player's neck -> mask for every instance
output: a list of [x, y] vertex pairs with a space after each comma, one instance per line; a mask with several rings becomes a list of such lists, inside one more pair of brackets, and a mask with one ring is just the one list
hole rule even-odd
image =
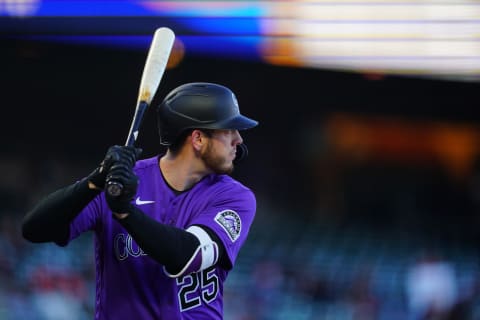
[[204, 167], [192, 159], [188, 154], [180, 153], [174, 156], [173, 154], [168, 151], [164, 156], [160, 158], [159, 166], [164, 178], [169, 185], [174, 189], [178, 191], [183, 191], [189, 189], [209, 173], [205, 169]]

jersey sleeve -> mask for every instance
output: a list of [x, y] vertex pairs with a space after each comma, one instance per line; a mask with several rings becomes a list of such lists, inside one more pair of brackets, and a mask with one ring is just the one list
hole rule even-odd
[[214, 195], [214, 199], [209, 206], [198, 215], [191, 223], [191, 225], [202, 225], [207, 227], [215, 233], [222, 243], [228, 256], [230, 266], [233, 266], [239, 251], [246, 239], [255, 216], [256, 208], [256, 199], [252, 191], [246, 188], [241, 188], [234, 190], [225, 190]]
[[67, 241], [64, 245], [68, 244], [72, 240], [76, 238], [83, 233], [87, 231], [90, 231], [95, 229], [104, 209], [106, 204], [103, 193], [101, 193], [90, 202], [88, 204], [75, 218], [70, 224], [70, 230], [69, 237]]

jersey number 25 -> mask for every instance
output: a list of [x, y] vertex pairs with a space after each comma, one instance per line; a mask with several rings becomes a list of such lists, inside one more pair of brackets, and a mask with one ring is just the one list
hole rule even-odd
[[[219, 281], [217, 276], [215, 273], [215, 267], [211, 267], [200, 272], [194, 273], [177, 278], [176, 282], [180, 287], [178, 294], [180, 309], [183, 312], [197, 307], [201, 305], [202, 301], [207, 304], [214, 300], [217, 296], [219, 289]], [[198, 290], [200, 286], [200, 290]]]

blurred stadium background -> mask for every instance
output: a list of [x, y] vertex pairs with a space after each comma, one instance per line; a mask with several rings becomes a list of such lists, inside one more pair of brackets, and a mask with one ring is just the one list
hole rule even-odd
[[[235, 90], [243, 112], [260, 121], [261, 126], [244, 134], [251, 156], [235, 171], [235, 176], [254, 190], [258, 198], [257, 220], [225, 287], [225, 320], [309, 319], [361, 320], [370, 319], [480, 319], [479, 227], [480, 189], [480, 2], [471, 0], [221, 1], [98, 1], [0, 0], [0, 75], [3, 108], [0, 159], [0, 319], [92, 319], [94, 304], [94, 275], [92, 235], [87, 234], [64, 249], [50, 244], [34, 245], [24, 242], [19, 233], [20, 219], [39, 198], [58, 187], [88, 174], [112, 144], [122, 144], [127, 132], [148, 47], [154, 30], [161, 25], [171, 27], [177, 34], [174, 53], [153, 104], [158, 103], [168, 91], [182, 83], [193, 81], [221, 82]], [[159, 152], [154, 109], [148, 111], [139, 140], [146, 157]]]

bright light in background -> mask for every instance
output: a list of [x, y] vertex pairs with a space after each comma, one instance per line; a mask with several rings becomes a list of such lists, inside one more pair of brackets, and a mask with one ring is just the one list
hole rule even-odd
[[480, 1], [426, 1], [405, 2], [380, 0], [376, 1], [318, 1], [298, 1], [287, 3], [271, 4], [271, 14], [262, 21], [262, 30], [266, 37], [262, 51], [266, 61], [275, 64], [364, 71], [386, 73], [427, 75], [478, 78], [480, 74]]
[[40, 0], [0, 0], [0, 14], [3, 9], [8, 15], [21, 17], [26, 16], [31, 16], [35, 14], [37, 10], [40, 5]]
[[[267, 13], [266, 11], [270, 5], [262, 1], [141, 1], [144, 6], [153, 10], [169, 16], [190, 17], [197, 17], [201, 18], [208, 17], [262, 17]], [[224, 29], [228, 29], [227, 25]]]
[[184, 43], [185, 54], [266, 61], [271, 64], [373, 73], [378, 74], [388, 73], [418, 75], [467, 80], [480, 80], [480, 0], [423, 0], [409, 1], [387, 0], [314, 0], [280, 1], [130, 1], [110, 0], [106, 1], [88, 0], [77, 1], [57, 0], [0, 0], [0, 15], [26, 18], [30, 16], [40, 18], [22, 28], [22, 21], [0, 20], [0, 31], [19, 33], [24, 36], [34, 33], [37, 38], [65, 41], [70, 37], [71, 42], [111, 45], [145, 49], [148, 45], [147, 37], [155, 26], [170, 26]]
[[463, 124], [453, 124], [431, 121], [409, 121], [399, 118], [375, 116], [363, 116], [338, 113], [330, 116], [326, 122], [325, 131], [333, 152], [350, 158], [356, 162], [367, 162], [373, 159], [382, 159], [382, 161], [412, 163], [422, 164], [434, 162], [439, 163], [453, 176], [458, 177], [465, 177], [473, 173], [476, 158], [480, 151], [480, 129], [476, 126]]

